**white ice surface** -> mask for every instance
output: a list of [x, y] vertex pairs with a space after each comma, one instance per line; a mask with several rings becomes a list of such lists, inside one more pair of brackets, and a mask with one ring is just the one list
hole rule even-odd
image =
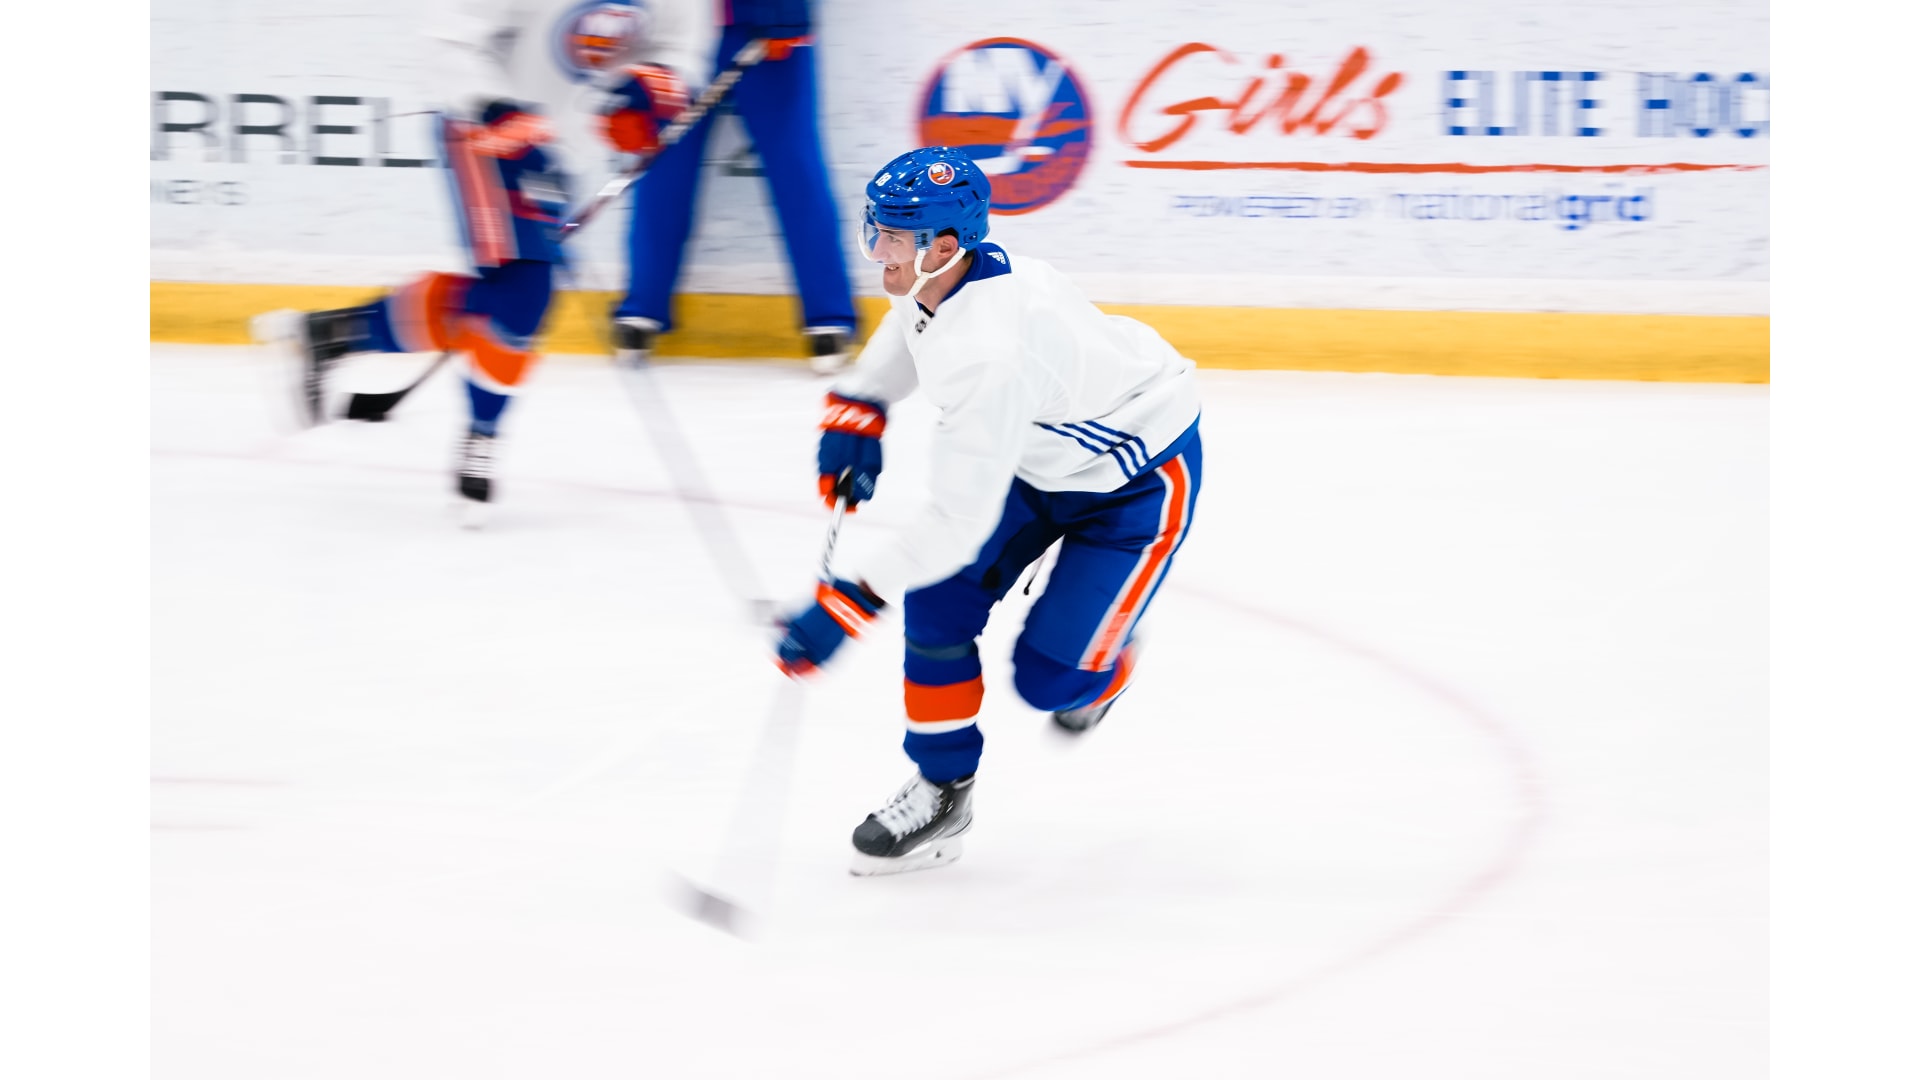
[[[986, 750], [966, 856], [952, 868], [877, 880], [847, 874], [848, 832], [902, 781], [897, 617], [768, 718], [784, 689], [612, 369], [593, 358], [551, 358], [507, 418], [495, 521], [477, 534], [455, 527], [448, 474], [463, 407], [445, 373], [381, 425], [334, 425], [291, 435], [272, 425], [272, 370], [252, 349], [153, 347], [153, 1064], [163, 1080], [688, 1077], [974, 1078], [1295, 1077], [1317, 1080], [1746, 1080], [1766, 1072], [1767, 388], [1204, 371], [1206, 477], [1193, 532], [1151, 614], [1138, 682], [1097, 732], [1070, 744], [1010, 694], [1006, 660], [1029, 598], [1014, 594], [987, 633]], [[762, 585], [784, 600], [806, 593], [827, 518], [809, 493], [820, 381], [788, 364], [684, 364], [655, 373]], [[842, 546], [873, 542], [913, 509], [931, 414], [911, 403], [895, 412], [879, 500], [849, 520]], [[711, 882], [716, 871], [755, 915], [745, 941], [691, 920], [670, 899], [676, 872]], [[728, 829], [767, 731], [793, 740], [785, 801], [748, 796], [762, 828]], [[421, 358], [377, 358], [348, 370], [352, 386], [389, 389], [410, 379]], [[722, 849], [746, 841], [774, 854], [720, 866]]]

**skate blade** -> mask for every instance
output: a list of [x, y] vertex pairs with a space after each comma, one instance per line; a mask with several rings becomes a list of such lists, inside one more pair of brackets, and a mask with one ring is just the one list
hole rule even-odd
[[276, 398], [284, 398], [275, 412], [276, 425], [283, 429], [302, 430], [318, 426], [326, 417], [325, 409], [318, 418], [311, 413], [304, 386], [306, 341], [304, 334], [304, 313], [291, 309], [278, 309], [253, 316], [249, 321], [249, 333], [255, 343], [265, 348], [277, 373]]
[[464, 498], [460, 498], [455, 508], [461, 528], [470, 531], [479, 531], [485, 529], [491, 518], [489, 503]]
[[905, 855], [894, 857], [872, 856], [856, 851], [849, 869], [854, 876], [885, 876], [939, 867], [957, 861], [963, 852], [963, 845], [960, 836], [948, 836], [932, 842]]

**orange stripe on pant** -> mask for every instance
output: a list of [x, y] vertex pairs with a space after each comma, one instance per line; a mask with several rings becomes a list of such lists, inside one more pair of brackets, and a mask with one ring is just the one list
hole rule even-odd
[[1110, 665], [1181, 538], [1187, 525], [1190, 481], [1183, 458], [1177, 455], [1155, 471], [1167, 485], [1160, 530], [1123, 586], [1119, 597], [1104, 619], [1080, 665], [1083, 670], [1104, 670]]
[[906, 715], [912, 730], [925, 730], [922, 725], [947, 723], [955, 721], [971, 721], [979, 712], [984, 697], [984, 684], [981, 677], [977, 676], [965, 682], [941, 686], [929, 686], [906, 680], [904, 684]]
[[396, 340], [405, 349], [416, 352], [443, 351], [453, 348], [458, 332], [457, 322], [466, 287], [472, 279], [452, 274], [432, 273], [394, 291], [388, 298], [388, 311]]
[[512, 393], [524, 379], [537, 357], [533, 351], [519, 348], [502, 341], [492, 332], [490, 320], [480, 315], [465, 315], [459, 322], [459, 330], [452, 347], [471, 353], [471, 370], [477, 383], [498, 393]]
[[1089, 705], [1098, 706], [1114, 699], [1129, 685], [1132, 676], [1137, 650], [1132, 647], [1122, 647], [1113, 678], [1107, 688]]

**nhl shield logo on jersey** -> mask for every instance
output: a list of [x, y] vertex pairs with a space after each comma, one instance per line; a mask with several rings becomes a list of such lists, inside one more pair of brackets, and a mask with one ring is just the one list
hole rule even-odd
[[[1057, 199], [1073, 186], [1087, 161], [1093, 129], [1088, 97], [1082, 84], [1062, 59], [1042, 46], [1026, 40], [1001, 37], [974, 42], [947, 56], [934, 71], [922, 99], [919, 127], [921, 144], [954, 146], [965, 151], [989, 177], [993, 191], [991, 211], [997, 215], [1033, 212]], [[929, 169], [929, 179], [938, 184], [952, 181], [951, 168], [944, 182]]]
[[555, 22], [552, 38], [552, 51], [556, 64], [573, 82], [587, 81], [606, 68], [619, 64], [635, 47], [645, 32], [644, 21], [649, 13], [644, 3], [618, 0], [590, 0], [569, 10]]

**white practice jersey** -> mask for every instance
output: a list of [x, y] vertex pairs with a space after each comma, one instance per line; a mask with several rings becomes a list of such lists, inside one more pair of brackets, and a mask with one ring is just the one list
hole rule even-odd
[[963, 283], [930, 315], [914, 300], [896, 296], [854, 365], [832, 388], [840, 395], [892, 404], [919, 389], [939, 411], [932, 450], [930, 505], [894, 542], [837, 571], [893, 603], [909, 590], [941, 581], [973, 562], [996, 526], [1015, 477], [1043, 491], [1108, 492], [1123, 486], [1199, 419], [1195, 366], [1144, 323], [1100, 312], [1064, 274], [1039, 259], [1012, 256], [994, 244], [981, 244]]
[[623, 167], [616, 152], [599, 133], [598, 113], [622, 67], [648, 62], [671, 68], [687, 85], [689, 97], [699, 94], [709, 73], [719, 29], [713, 0], [430, 0], [423, 29], [432, 43], [432, 62], [439, 104], [457, 118], [475, 120], [488, 103], [504, 99], [537, 106], [553, 127], [559, 165], [576, 179], [576, 196], [589, 194]]

